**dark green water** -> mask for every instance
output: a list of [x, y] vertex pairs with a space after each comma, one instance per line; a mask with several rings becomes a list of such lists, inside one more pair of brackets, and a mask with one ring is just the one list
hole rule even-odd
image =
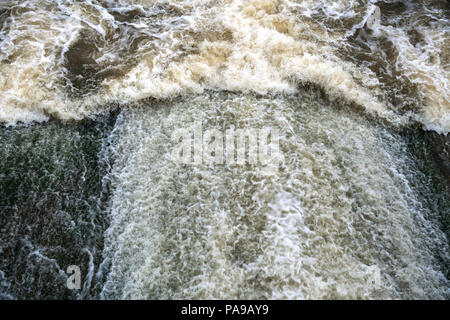
[[79, 124], [64, 124], [54, 121], [38, 125], [29, 125], [0, 129], [0, 276], [1, 282], [0, 293], [2, 298], [37, 299], [60, 298], [90, 298], [96, 295], [96, 279], [94, 274], [91, 281], [82, 279], [86, 286], [82, 291], [68, 290], [66, 286], [66, 270], [69, 265], [79, 265], [83, 274], [88, 276], [90, 268], [96, 271], [101, 258], [103, 232], [107, 225], [108, 186], [102, 181], [107, 169], [107, 162], [103, 161], [102, 149], [115, 120], [111, 117], [100, 121], [84, 121]]

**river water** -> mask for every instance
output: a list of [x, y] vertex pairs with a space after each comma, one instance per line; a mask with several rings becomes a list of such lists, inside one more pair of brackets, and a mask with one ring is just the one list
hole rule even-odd
[[[447, 1], [272, 1], [268, 0], [200, 1], [101, 0], [81, 1], [45, 0], [14, 1], [0, 0], [0, 295], [1, 299], [436, 299], [450, 299], [450, 139], [449, 59], [450, 55], [450, 7]], [[174, 163], [172, 135], [178, 130], [193, 128], [200, 123], [203, 130], [254, 129], [268, 128], [279, 132], [280, 161], [276, 171], [266, 172], [256, 164]], [[81, 287], [72, 291], [67, 285], [69, 265], [80, 266]]]

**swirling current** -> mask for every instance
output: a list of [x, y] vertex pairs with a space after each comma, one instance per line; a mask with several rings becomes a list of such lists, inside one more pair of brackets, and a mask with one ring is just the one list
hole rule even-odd
[[[180, 0], [0, 0], [0, 299], [450, 299], [450, 89], [450, 6], [447, 0]], [[181, 163], [173, 160], [176, 132], [189, 132], [201, 129], [200, 141], [207, 150], [207, 133], [213, 132], [221, 147], [227, 130], [276, 130], [279, 146], [268, 148], [278, 161], [276, 170], [266, 170], [252, 160], [252, 136], [245, 140], [247, 162], [205, 161]], [[81, 283], [74, 289], [69, 285], [71, 265], [79, 269]], [[193, 133], [194, 150], [199, 138]]]

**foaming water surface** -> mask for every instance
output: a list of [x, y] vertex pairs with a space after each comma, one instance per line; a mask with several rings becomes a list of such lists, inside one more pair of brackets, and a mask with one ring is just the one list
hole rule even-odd
[[[128, 109], [119, 118], [114, 135], [118, 142], [114, 144], [115, 162], [111, 175], [113, 190], [110, 227], [106, 233], [105, 258], [111, 269], [101, 295], [105, 298], [298, 298], [445, 298], [448, 294], [448, 243], [445, 235], [440, 229], [440, 215], [448, 215], [448, 198], [420, 181], [420, 170], [407, 151], [408, 145], [405, 139], [344, 109], [332, 106], [312, 95], [258, 99], [253, 96], [214, 94], [160, 105], [156, 108]], [[171, 133], [176, 127], [193, 125], [198, 119], [207, 127], [219, 128], [270, 125], [282, 129], [280, 145], [285, 158], [278, 173], [269, 175], [252, 166], [212, 166], [204, 165], [180, 166], [170, 161]], [[418, 185], [432, 203], [422, 201], [413, 184]]]
[[295, 92], [297, 83], [311, 82], [324, 88], [330, 96], [343, 98], [395, 123], [419, 121], [429, 128], [446, 132], [449, 128], [448, 48], [449, 44], [448, 7], [445, 1], [392, 2], [356, 1], [329, 2], [325, 1], [141, 1], [31, 1], [2, 1], [0, 8], [2, 27], [0, 34], [0, 82], [1, 120], [7, 123], [36, 120], [41, 121], [53, 116], [63, 119], [78, 119], [101, 112], [112, 102], [134, 102], [151, 97], [158, 98], [211, 89], [258, 92]]
[[[182, 1], [110, 0], [66, 1], [52, 0], [0, 1], [0, 240], [0, 298], [140, 299], [217, 298], [260, 299], [304, 299], [449, 298], [450, 162], [448, 132], [450, 128], [449, 77], [450, 34], [448, 1], [278, 1], [264, 0]], [[279, 129], [282, 160], [278, 170], [268, 173], [256, 164], [178, 164], [171, 157], [174, 144], [171, 138], [175, 130], [191, 128], [200, 122], [204, 129]], [[68, 265], [81, 266], [82, 287], [79, 291], [66, 288]]]
[[[105, 211], [108, 206], [108, 186], [102, 179], [107, 171], [108, 163], [102, 151], [106, 145], [108, 133], [112, 127], [111, 119], [106, 119], [98, 123], [84, 123], [76, 125], [63, 125], [53, 122], [46, 123], [38, 127], [0, 128], [0, 251], [0, 297], [15, 299], [70, 299], [95, 297], [97, 281], [93, 274], [101, 259], [103, 244], [103, 233], [108, 224], [108, 218]], [[83, 273], [83, 288], [79, 291], [69, 290], [66, 285], [68, 277], [66, 270], [69, 265], [78, 265]]]

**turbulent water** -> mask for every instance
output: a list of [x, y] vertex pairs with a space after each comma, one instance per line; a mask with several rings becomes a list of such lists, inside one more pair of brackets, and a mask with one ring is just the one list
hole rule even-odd
[[[52, 0], [0, 1], [0, 226], [0, 297], [7, 299], [63, 298], [76, 299], [204, 299], [450, 299], [450, 143], [447, 137], [450, 127], [450, 6], [448, 1], [368, 1], [286, 1], [255, 0], [243, 1]], [[269, 174], [256, 164], [178, 164], [171, 158], [176, 130], [195, 127], [199, 123], [207, 129], [273, 128], [280, 131], [280, 167]], [[66, 286], [69, 265], [81, 267], [82, 287], [74, 291]]]

